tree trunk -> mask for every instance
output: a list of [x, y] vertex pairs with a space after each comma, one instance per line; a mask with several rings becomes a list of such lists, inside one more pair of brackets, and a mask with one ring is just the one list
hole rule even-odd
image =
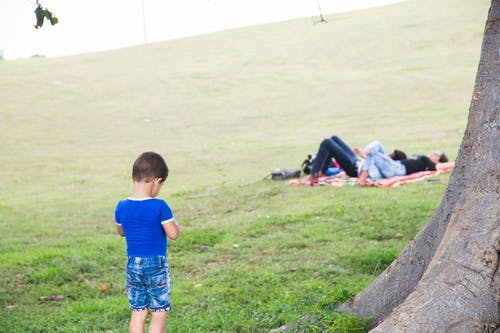
[[398, 258], [364, 291], [341, 307], [342, 311], [366, 318], [373, 317], [373, 332], [419, 332], [493, 332], [500, 324], [500, 271], [499, 267], [500, 241], [500, 37], [500, 0], [492, 0], [485, 30], [479, 67], [469, 113], [468, 123], [455, 168], [442, 202], [427, 225], [402, 252]]

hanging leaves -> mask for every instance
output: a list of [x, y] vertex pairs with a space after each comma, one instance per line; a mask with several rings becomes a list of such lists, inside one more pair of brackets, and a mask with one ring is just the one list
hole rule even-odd
[[52, 25], [54, 25], [58, 23], [58, 18], [51, 12], [47, 9], [42, 7], [37, 0], [37, 7], [34, 12], [35, 12], [36, 18], [36, 23], [35, 28], [38, 29], [43, 26], [44, 20], [45, 19], [49, 20]]

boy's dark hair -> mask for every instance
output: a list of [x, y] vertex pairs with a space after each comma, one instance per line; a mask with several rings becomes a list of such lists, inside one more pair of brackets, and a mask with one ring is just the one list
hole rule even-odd
[[394, 160], [403, 160], [407, 159], [407, 156], [403, 151], [395, 149], [390, 155], [389, 153], [390, 158]]
[[169, 171], [168, 167], [165, 161], [162, 156], [154, 152], [144, 152], [136, 159], [133, 165], [132, 176], [133, 180], [138, 182], [143, 181], [149, 182], [155, 178], [161, 178], [163, 183], [167, 179]]

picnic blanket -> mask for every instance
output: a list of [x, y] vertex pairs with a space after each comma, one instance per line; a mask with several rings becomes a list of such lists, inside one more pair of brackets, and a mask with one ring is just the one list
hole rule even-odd
[[[446, 169], [448, 170], [427, 171], [423, 171], [403, 176], [399, 176], [391, 178], [384, 178], [375, 180], [371, 179], [366, 179], [366, 186], [385, 187], [396, 187], [403, 184], [414, 182], [435, 176], [442, 173], [451, 171], [453, 169]], [[312, 182], [306, 179], [294, 179], [288, 182], [291, 185], [325, 186], [339, 187], [342, 186], [355, 186], [357, 178], [348, 176], [344, 172], [333, 176], [321, 177]]]

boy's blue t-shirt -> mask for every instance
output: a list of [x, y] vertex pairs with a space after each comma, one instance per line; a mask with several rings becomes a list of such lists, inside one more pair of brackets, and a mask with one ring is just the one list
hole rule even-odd
[[174, 221], [174, 216], [169, 206], [164, 200], [155, 198], [135, 199], [129, 198], [121, 201], [117, 204], [115, 212], [115, 222], [123, 228], [127, 245], [127, 255], [134, 257], [142, 257], [165, 256], [167, 251], [167, 237], [162, 224]]

